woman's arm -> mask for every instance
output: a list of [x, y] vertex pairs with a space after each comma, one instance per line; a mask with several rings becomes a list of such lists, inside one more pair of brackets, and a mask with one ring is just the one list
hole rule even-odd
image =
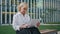
[[14, 29], [15, 30], [19, 30], [20, 25], [19, 27], [18, 22], [18, 18], [15, 14], [13, 17], [13, 21], [12, 25]]
[[[16, 30], [20, 30], [20, 28], [25, 28], [29, 26], [28, 24], [23, 24], [17, 20], [19, 19], [16, 15], [14, 16], [13, 17], [13, 21], [12, 25], [15, 31]], [[20, 24], [22, 25], [19, 25]]]

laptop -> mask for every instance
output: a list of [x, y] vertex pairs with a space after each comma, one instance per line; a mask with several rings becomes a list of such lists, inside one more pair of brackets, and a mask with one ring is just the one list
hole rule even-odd
[[36, 24], [41, 21], [38, 19], [31, 19], [31, 26], [33, 26], [37, 27]]

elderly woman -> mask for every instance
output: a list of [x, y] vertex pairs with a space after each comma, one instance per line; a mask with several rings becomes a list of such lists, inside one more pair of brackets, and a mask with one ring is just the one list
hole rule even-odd
[[[37, 27], [33, 26], [31, 26], [31, 22], [29, 21], [31, 21], [29, 15], [27, 13], [28, 6], [27, 3], [23, 3], [25, 2], [21, 3], [22, 4], [18, 5], [18, 11], [13, 17], [13, 21], [12, 25], [14, 29], [16, 32], [16, 34], [40, 34], [39, 29], [38, 31]], [[39, 26], [39, 23], [35, 24], [38, 26]]]

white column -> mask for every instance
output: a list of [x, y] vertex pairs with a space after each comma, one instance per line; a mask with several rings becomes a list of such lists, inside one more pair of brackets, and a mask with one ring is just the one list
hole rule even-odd
[[32, 0], [30, 0], [31, 2], [30, 4], [31, 8], [30, 7], [31, 11], [30, 9], [31, 13], [31, 19], [33, 14], [32, 14]]
[[[34, 15], [34, 20], [35, 18], [35, 5], [33, 9], [34, 13], [33, 11]], [[34, 0], [34, 4], [35, 4], [35, 0]]]
[[27, 0], [28, 6], [27, 14], [28, 13], [29, 15], [29, 0]]
[[13, 11], [15, 15], [15, 0], [14, 1], [13, 6]]
[[11, 24], [11, 0], [9, 0], [9, 24]]
[[1, 1], [1, 26], [2, 24], [2, 0]]
[[7, 24], [7, 0], [5, 0], [5, 24]]
[[[17, 6], [18, 6], [19, 3], [19, 0], [17, 0]], [[18, 7], [17, 8], [17, 12], [18, 11]]]

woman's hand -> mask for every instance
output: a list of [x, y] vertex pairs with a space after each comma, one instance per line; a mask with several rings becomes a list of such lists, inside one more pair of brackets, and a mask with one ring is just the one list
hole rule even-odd
[[20, 28], [26, 28], [30, 25], [26, 24], [23, 24], [23, 26], [22, 24]]
[[39, 27], [40, 26], [40, 22], [37, 22], [36, 26]]

